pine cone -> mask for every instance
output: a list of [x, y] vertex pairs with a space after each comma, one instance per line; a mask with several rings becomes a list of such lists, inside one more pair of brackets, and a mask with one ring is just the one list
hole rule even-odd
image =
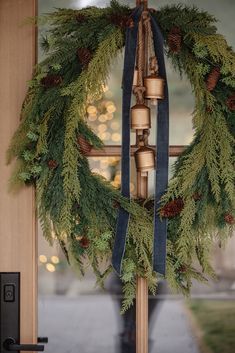
[[128, 19], [126, 23], [126, 27], [131, 28], [133, 28], [135, 26], [134, 22], [132, 18], [128, 18]]
[[213, 111], [214, 110], [210, 107], [206, 107], [206, 112], [208, 113], [212, 113]]
[[168, 36], [168, 45], [171, 52], [176, 53], [176, 54], [180, 52], [182, 43], [182, 38], [181, 31], [179, 27], [173, 27], [169, 33]]
[[133, 28], [134, 26], [134, 22], [132, 18], [130, 16], [118, 14], [111, 14], [109, 17], [109, 21], [116, 26], [121, 28], [124, 29], [128, 27]]
[[116, 199], [113, 203], [113, 208], [117, 209], [120, 208], [120, 204]]
[[235, 111], [235, 94], [234, 94], [228, 98], [226, 102], [226, 104], [231, 111]]
[[198, 192], [195, 192], [193, 195], [194, 202], [195, 201], [200, 201], [202, 199], [202, 195]]
[[47, 164], [49, 168], [49, 169], [53, 169], [57, 168], [58, 164], [56, 160], [49, 160], [47, 163]]
[[61, 84], [62, 82], [62, 77], [59, 75], [47, 75], [47, 76], [41, 79], [41, 83], [44, 87], [49, 88], [57, 86]]
[[180, 214], [184, 206], [184, 203], [182, 199], [180, 198], [173, 200], [169, 202], [161, 209], [160, 214], [163, 217], [168, 218], [172, 218]]
[[83, 14], [80, 13], [76, 14], [75, 18], [78, 23], [82, 23], [86, 20], [86, 16]]
[[87, 237], [83, 236], [81, 240], [79, 242], [81, 247], [85, 249], [87, 249], [89, 247], [90, 243], [89, 239]]
[[187, 265], [184, 264], [179, 267], [179, 272], [183, 273], [187, 272]]
[[228, 213], [224, 215], [224, 218], [225, 222], [231, 225], [235, 224], [235, 219], [233, 215]]
[[206, 82], [206, 86], [207, 90], [211, 92], [212, 91], [214, 90], [219, 80], [221, 72], [219, 67], [214, 67], [208, 75]]
[[85, 136], [79, 135], [77, 139], [77, 140], [80, 150], [83, 154], [87, 154], [91, 151], [92, 147], [92, 145], [83, 137]]
[[77, 50], [77, 54], [79, 61], [83, 67], [87, 67], [90, 62], [92, 58], [92, 54], [90, 50], [86, 48], [80, 48]]

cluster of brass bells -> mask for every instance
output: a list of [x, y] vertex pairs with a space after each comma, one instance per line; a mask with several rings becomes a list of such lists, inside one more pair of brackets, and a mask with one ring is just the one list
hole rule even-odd
[[[137, 130], [137, 134], [140, 136], [144, 130], [147, 130], [151, 128], [151, 113], [150, 109], [146, 104], [142, 103], [143, 104], [138, 103], [131, 107], [131, 129]], [[144, 78], [144, 85], [145, 89], [144, 96], [145, 99], [150, 99], [152, 104], [157, 104], [157, 100], [164, 99], [164, 88], [165, 80], [155, 74], [151, 74], [151, 75]], [[155, 168], [155, 151], [149, 147], [145, 145], [139, 147], [135, 154], [135, 159], [137, 171], [143, 174], [147, 173]], [[135, 70], [134, 75], [133, 86], [137, 88], [137, 82], [138, 72], [139, 71]]]
[[[137, 130], [137, 134], [140, 135], [142, 134], [144, 130], [147, 130], [151, 128], [151, 113], [150, 109], [146, 104], [142, 103], [143, 104], [138, 103], [131, 108], [131, 129]], [[157, 100], [164, 99], [164, 88], [165, 80], [155, 74], [153, 74], [144, 78], [144, 85], [145, 89], [144, 98], [146, 99], [150, 99], [152, 104], [157, 104]], [[155, 151], [151, 148], [145, 145], [139, 147], [135, 154], [135, 159], [137, 171], [142, 173], [143, 175], [148, 172], [155, 168]], [[133, 86], [137, 87], [137, 81], [136, 79], [137, 75], [135, 70]]]
[[[165, 80], [155, 74], [150, 75], [144, 78], [144, 85], [145, 89], [144, 98], [146, 99], [150, 99], [152, 104], [156, 105], [158, 99], [159, 100], [164, 99], [164, 90]], [[151, 127], [151, 116], [150, 109], [147, 105], [143, 104], [135, 104], [131, 109], [131, 128], [135, 130], [139, 130], [148, 129]], [[137, 87], [136, 76], [136, 69], [134, 75], [133, 87]]]

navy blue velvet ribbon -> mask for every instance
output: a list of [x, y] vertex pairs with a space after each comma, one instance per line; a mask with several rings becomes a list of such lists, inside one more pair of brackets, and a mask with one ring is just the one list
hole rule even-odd
[[169, 156], [168, 157], [169, 149], [169, 98], [167, 80], [164, 56], [164, 43], [161, 31], [155, 19], [151, 16], [151, 22], [153, 34], [155, 52], [158, 60], [159, 70], [159, 76], [165, 79], [164, 98], [163, 100], [158, 100], [157, 123], [156, 160], [155, 196], [154, 228], [154, 237], [153, 260], [153, 270], [165, 276], [166, 266], [166, 253], [167, 231], [167, 218], [161, 219], [158, 210], [160, 206], [160, 201], [167, 188], [168, 180]]
[[[161, 220], [158, 213], [159, 202], [167, 187], [168, 175], [168, 157], [169, 135], [169, 104], [165, 65], [164, 58], [163, 39], [159, 28], [155, 19], [151, 16], [151, 21], [153, 33], [155, 52], [158, 60], [159, 68], [159, 75], [165, 79], [165, 100], [159, 101], [157, 115], [157, 140], [156, 144], [157, 166], [155, 186], [155, 204], [154, 227], [154, 240], [153, 263], [153, 269], [161, 274], [165, 275], [166, 251], [167, 223], [165, 219]], [[134, 21], [134, 28], [128, 28], [126, 34], [125, 55], [124, 59], [123, 82], [122, 126], [122, 159], [121, 163], [122, 173], [121, 183], [122, 187], [122, 195], [130, 200], [130, 113], [133, 78], [135, 63], [137, 41], [138, 23], [141, 12], [141, 8], [137, 8], [134, 12], [132, 17]], [[126, 237], [129, 220], [129, 213], [120, 207], [117, 222], [116, 235], [114, 245], [112, 260], [112, 264], [117, 273], [121, 274], [122, 259], [125, 251]]]
[[[122, 100], [122, 149], [121, 172], [121, 179], [122, 195], [128, 199], [130, 199], [130, 113], [132, 93], [133, 78], [134, 74], [137, 42], [138, 24], [141, 12], [141, 8], [136, 8], [132, 15], [132, 18], [134, 22], [134, 28], [127, 28], [126, 34], [125, 49], [124, 64], [122, 86], [123, 91]], [[129, 213], [121, 207], [119, 211], [117, 222], [116, 234], [112, 258], [112, 264], [117, 273], [120, 274], [122, 262], [125, 250], [126, 237], [129, 220]]]

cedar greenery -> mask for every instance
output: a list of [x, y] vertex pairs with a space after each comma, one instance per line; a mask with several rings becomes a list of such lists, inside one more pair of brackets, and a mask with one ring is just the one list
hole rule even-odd
[[[17, 162], [12, 179], [12, 185], [36, 184], [38, 213], [46, 239], [51, 243], [58, 241], [68, 260], [84, 274], [86, 259], [93, 269], [101, 286], [111, 270], [110, 259], [113, 245], [118, 204], [130, 212], [130, 220], [122, 276], [124, 296], [123, 311], [132, 304], [135, 293], [136, 276], [147, 277], [151, 292], [156, 292], [157, 276], [152, 270], [153, 209], [151, 200], [143, 203], [133, 199], [130, 203], [107, 181], [90, 171], [88, 161], [79, 147], [77, 136], [81, 135], [96, 148], [102, 148], [102, 143], [86, 123], [86, 109], [89, 102], [99, 99], [109, 74], [111, 64], [125, 44], [125, 25], [133, 10], [113, 0], [108, 8], [89, 7], [81, 10], [60, 9], [37, 20], [50, 25], [47, 35], [42, 38], [41, 44], [48, 57], [37, 66], [22, 108], [20, 125], [13, 138], [7, 154], [8, 163], [16, 156]], [[160, 25], [165, 41], [167, 54], [176, 70], [188, 77], [195, 95], [195, 109], [193, 115], [195, 135], [193, 142], [178, 159], [174, 167], [174, 175], [162, 200], [162, 210], [167, 209], [179, 199], [183, 202], [182, 210], [168, 219], [167, 278], [172, 288], [187, 294], [190, 289], [192, 279], [206, 281], [207, 275], [215, 275], [210, 263], [210, 250], [214, 239], [225, 240], [232, 232], [235, 209], [235, 184], [234, 161], [235, 112], [230, 102], [234, 96], [235, 80], [235, 55], [222, 36], [216, 33], [214, 17], [193, 7], [179, 5], [163, 7], [159, 12], [151, 12]], [[207, 79], [214, 68], [220, 68], [220, 76], [211, 89], [207, 90]], [[172, 50], [169, 42], [175, 27], [178, 31], [177, 50]], [[78, 60], [78, 50], [86, 55], [86, 65]], [[80, 240], [84, 235], [90, 246], [83, 247]], [[201, 271], [193, 269], [197, 258]]]

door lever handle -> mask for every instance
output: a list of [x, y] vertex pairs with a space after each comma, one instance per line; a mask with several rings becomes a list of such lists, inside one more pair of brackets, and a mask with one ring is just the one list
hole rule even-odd
[[39, 343], [43, 343], [47, 344], [49, 340], [48, 341], [48, 337], [38, 337], [37, 343], [38, 342]]
[[44, 345], [30, 344], [17, 344], [15, 339], [10, 337], [5, 340], [4, 345], [5, 349], [9, 351], [33, 351], [31, 352], [38, 351], [44, 351]]

